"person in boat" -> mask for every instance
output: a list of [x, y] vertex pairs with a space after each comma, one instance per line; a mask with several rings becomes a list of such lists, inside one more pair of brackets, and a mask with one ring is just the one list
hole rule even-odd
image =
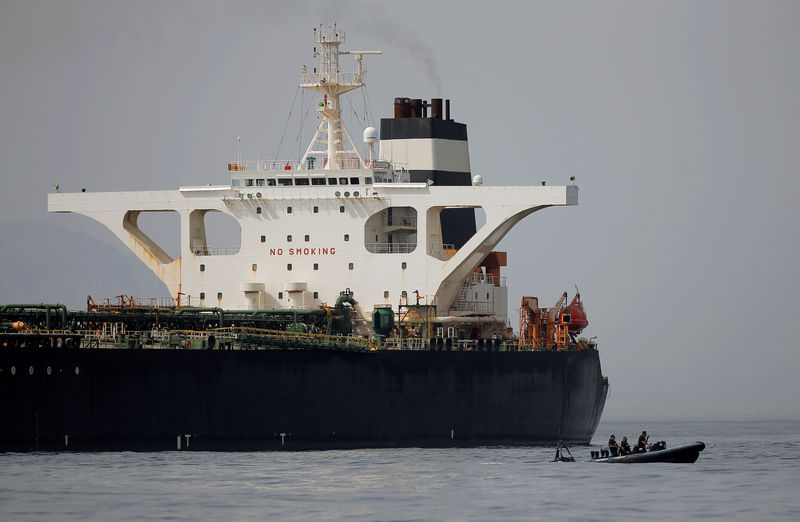
[[629, 444], [626, 436], [624, 436], [619, 446], [619, 450], [621, 455], [628, 455], [632, 453], [631, 448]]
[[608, 445], [611, 456], [618, 456], [619, 452], [619, 446], [615, 438], [615, 434], [611, 434], [610, 438], [608, 442]]
[[646, 431], [643, 431], [639, 438], [637, 443], [637, 447], [639, 452], [645, 452], [647, 449], [648, 436]]

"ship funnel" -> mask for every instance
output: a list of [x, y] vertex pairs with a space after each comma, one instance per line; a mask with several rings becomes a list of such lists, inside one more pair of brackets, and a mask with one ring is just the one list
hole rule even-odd
[[[424, 99], [394, 98], [394, 118], [381, 119], [379, 159], [393, 163], [396, 167], [408, 170], [411, 182], [423, 182], [429, 185], [454, 186], [469, 186], [476, 182], [471, 174], [466, 125], [450, 120], [450, 99], [432, 98], [429, 105]], [[451, 244], [458, 250], [476, 231], [474, 210], [470, 208], [443, 209], [440, 218], [443, 244]], [[431, 108], [429, 119], [426, 113]], [[444, 101], [444, 115], [442, 110]]]
[[440, 98], [432, 98], [430, 103], [431, 111], [431, 118], [438, 119], [442, 119], [443, 115], [442, 110], [443, 104], [443, 100]]

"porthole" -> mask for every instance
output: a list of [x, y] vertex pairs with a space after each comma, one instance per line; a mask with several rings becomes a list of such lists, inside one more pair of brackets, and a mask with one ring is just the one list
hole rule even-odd
[[340, 206], [339, 209], [340, 213], [344, 213], [345, 212], [345, 208], [344, 206]]
[[252, 270], [253, 272], [257, 271], [257, 264], [252, 264]]
[[346, 197], [350, 197], [350, 193], [351, 192], [347, 191], [345, 193], [344, 191], [344, 196]]
[[341, 193], [340, 191], [336, 191], [335, 193], [335, 197], [337, 197], [337, 198], [341, 197]]
[[206, 293], [202, 292], [200, 294], [200, 299], [203, 300], [205, 299], [205, 294]]
[[34, 368], [33, 366], [29, 366], [28, 372], [29, 370], [29, 375], [33, 375], [34, 373]]
[[47, 375], [51, 375], [52, 373], [52, 368], [49, 366], [47, 366], [46, 371]]
[[290, 263], [288, 264], [287, 265], [287, 270], [290, 271], [292, 270], [292, 264]]
[[15, 375], [16, 374], [16, 370], [15, 366], [11, 366], [11, 369], [10, 370], [12, 375]]
[[314, 206], [313, 209], [313, 213], [318, 213], [319, 209], [318, 206]]
[[316, 290], [313, 294], [313, 298], [318, 300], [319, 294]]
[[292, 207], [290, 206], [288, 207], [287, 208], [287, 213], [290, 214], [292, 213]]
[[218, 300], [221, 300], [222, 298], [222, 292], [218, 292], [217, 297]]
[[[261, 214], [262, 210], [261, 207], [257, 207], [256, 209], [256, 213], [259, 214]], [[257, 196], [258, 197], [260, 198], [260, 193], [258, 193]]]
[[266, 236], [265, 235], [261, 235], [260, 238], [261, 243], [265, 243], [266, 239]]
[[75, 375], [79, 375], [80, 371], [79, 367], [77, 366], [76, 366], [74, 371], [75, 373]]
[[348, 268], [349, 270], [353, 270], [354, 268], [354, 262], [353, 264], [352, 262], [348, 264]]
[[319, 269], [319, 265], [318, 263], [314, 263], [313, 266], [313, 270], [315, 270], [315, 271]]
[[310, 241], [310, 235], [305, 235], [304, 238], [305, 241], [308, 242]]
[[407, 262], [402, 262], [401, 265], [401, 269], [405, 270], [406, 268], [407, 270]]
[[349, 234], [344, 234], [344, 241], [347, 242], [349, 241]]

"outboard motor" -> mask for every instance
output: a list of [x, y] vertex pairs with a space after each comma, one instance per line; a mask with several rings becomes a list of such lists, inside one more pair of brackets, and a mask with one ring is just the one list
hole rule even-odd
[[665, 450], [666, 448], [666, 442], [664, 441], [659, 441], [654, 443], [653, 443], [650, 448], [651, 453], [653, 451]]

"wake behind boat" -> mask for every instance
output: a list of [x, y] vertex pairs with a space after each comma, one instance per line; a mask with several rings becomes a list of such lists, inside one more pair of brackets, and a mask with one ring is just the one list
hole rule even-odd
[[616, 456], [609, 456], [607, 450], [599, 451], [591, 451], [591, 462], [614, 463], [640, 463], [661, 462], [684, 463], [693, 463], [699, 458], [699, 453], [705, 449], [705, 444], [699, 441], [671, 448], [666, 448], [666, 443], [662, 441], [654, 444], [650, 451]]

